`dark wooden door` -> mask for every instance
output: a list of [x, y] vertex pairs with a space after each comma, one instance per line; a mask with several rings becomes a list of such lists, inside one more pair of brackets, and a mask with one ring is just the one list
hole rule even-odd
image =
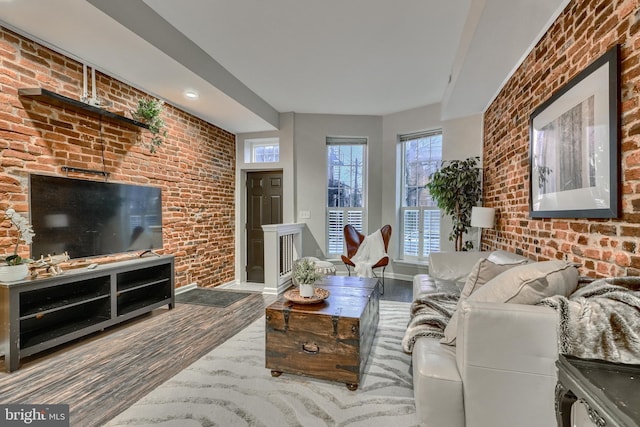
[[273, 171], [271, 172], [253, 172], [247, 173], [247, 265], [247, 282], [264, 283], [264, 241], [262, 225], [282, 223], [282, 171]]

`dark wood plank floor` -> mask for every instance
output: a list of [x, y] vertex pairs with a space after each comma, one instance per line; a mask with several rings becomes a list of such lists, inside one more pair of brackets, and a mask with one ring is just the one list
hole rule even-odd
[[136, 401], [257, 319], [264, 314], [264, 308], [276, 297], [256, 293], [226, 308], [179, 304], [172, 310], [161, 308], [152, 313], [96, 334], [74, 343], [61, 346], [52, 351], [23, 359], [19, 370], [10, 373], [0, 372], [0, 398], [3, 403], [68, 404], [70, 408], [70, 421], [72, 426], [98, 426], [111, 419]]
[[[149, 314], [75, 342], [61, 346], [51, 351], [23, 359], [19, 370], [11, 373], [0, 372], [0, 400], [3, 404], [14, 403], [47, 404], [68, 404], [70, 408], [70, 421], [72, 426], [100, 426], [111, 419], [158, 386], [235, 334], [264, 314], [264, 308], [276, 298], [253, 292], [250, 296], [226, 308], [219, 308], [195, 305], [179, 304], [172, 310], [161, 308]], [[411, 301], [411, 283], [386, 278], [384, 300]]]

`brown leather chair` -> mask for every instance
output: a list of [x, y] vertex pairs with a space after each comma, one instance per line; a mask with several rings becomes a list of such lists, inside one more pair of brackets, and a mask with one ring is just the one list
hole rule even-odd
[[[345, 265], [350, 277], [350, 268], [356, 266], [351, 260], [355, 255], [359, 247], [364, 240], [365, 236], [359, 232], [352, 225], [348, 224], [344, 226], [344, 234], [347, 250], [347, 256], [341, 254], [341, 259]], [[385, 225], [380, 229], [384, 244], [385, 252], [387, 252], [392, 231], [392, 227], [389, 225]], [[382, 288], [381, 293], [384, 294], [384, 273], [389, 261], [389, 257], [385, 256], [373, 265], [371, 269], [382, 268]]]

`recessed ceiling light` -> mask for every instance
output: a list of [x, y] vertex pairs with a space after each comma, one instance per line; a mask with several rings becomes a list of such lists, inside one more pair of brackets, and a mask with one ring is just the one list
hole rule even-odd
[[195, 99], [199, 98], [199, 93], [193, 90], [187, 90], [184, 92], [184, 96], [189, 99]]

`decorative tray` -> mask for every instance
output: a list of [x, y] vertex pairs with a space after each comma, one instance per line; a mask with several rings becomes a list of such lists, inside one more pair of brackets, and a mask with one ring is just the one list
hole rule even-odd
[[321, 288], [314, 288], [314, 295], [310, 297], [304, 297], [300, 296], [298, 288], [286, 290], [283, 296], [286, 299], [297, 304], [313, 304], [321, 302], [325, 300], [329, 295], [329, 291], [325, 289]]

